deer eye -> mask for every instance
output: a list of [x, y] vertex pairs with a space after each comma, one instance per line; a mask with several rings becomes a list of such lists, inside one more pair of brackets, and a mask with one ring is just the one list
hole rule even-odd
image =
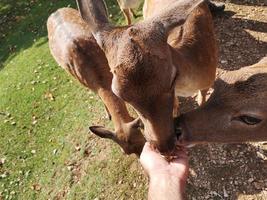
[[258, 124], [263, 120], [255, 117], [254, 117], [246, 115], [242, 115], [240, 116], [236, 119], [248, 125], [254, 125]]

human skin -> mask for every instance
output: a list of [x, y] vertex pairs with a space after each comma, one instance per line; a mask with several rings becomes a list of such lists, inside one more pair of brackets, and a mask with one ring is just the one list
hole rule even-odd
[[148, 200], [180, 200], [184, 199], [183, 197], [187, 180], [189, 168], [188, 161], [188, 157], [185, 149], [178, 150], [174, 153], [177, 158], [174, 159], [169, 162], [154, 148], [147, 142], [144, 147], [142, 153], [140, 157], [140, 161], [145, 171], [149, 177], [149, 185]]

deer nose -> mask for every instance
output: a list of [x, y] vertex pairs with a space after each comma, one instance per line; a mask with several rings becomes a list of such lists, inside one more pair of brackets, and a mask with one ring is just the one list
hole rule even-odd
[[181, 123], [182, 119], [179, 115], [179, 117], [174, 118], [174, 131], [177, 138], [179, 140], [182, 135], [182, 130]]
[[183, 115], [178, 116], [180, 117], [174, 118], [174, 129], [177, 140], [177, 144], [179, 145], [186, 146], [188, 148], [192, 147], [196, 144], [192, 143], [192, 137], [185, 123], [186, 119], [184, 115]]
[[152, 141], [152, 145], [157, 149], [158, 149], [159, 152], [164, 155], [168, 155], [169, 153], [173, 152], [174, 149], [176, 144], [177, 138], [174, 136], [172, 136], [165, 141]]

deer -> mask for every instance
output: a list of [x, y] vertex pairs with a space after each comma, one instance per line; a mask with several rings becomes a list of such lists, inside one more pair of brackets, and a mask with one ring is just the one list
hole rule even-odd
[[[157, 12], [157, 8], [156, 7], [162, 6], [162, 2], [161, 4], [158, 4], [158, 1], [152, 0], [146, 0], [144, 1], [143, 12], [143, 17], [146, 18], [149, 16], [151, 16], [153, 12]], [[222, 3], [216, 3], [209, 0], [206, 0], [207, 5], [208, 3], [209, 8], [212, 13], [217, 13], [223, 11], [225, 9], [225, 5]]]
[[267, 55], [257, 63], [253, 65], [241, 68], [241, 69], [233, 71], [218, 70], [218, 77], [215, 82], [213, 92], [205, 104], [194, 110], [183, 114], [174, 120], [175, 125], [180, 144], [185, 146], [190, 145], [210, 143], [231, 143], [254, 142], [260, 142], [267, 141], [267, 59]]
[[109, 69], [108, 63], [104, 54], [96, 42], [87, 23], [84, 22], [80, 16], [77, 10], [70, 8], [63, 8], [58, 10], [49, 17], [47, 23], [49, 45], [51, 53], [58, 64], [83, 85], [94, 92], [100, 97], [104, 104], [110, 117], [113, 122], [115, 131], [103, 130], [103, 127], [99, 126], [90, 126], [91, 131], [95, 132], [98, 136], [108, 138], [119, 144], [119, 145], [126, 154], [130, 154], [134, 153], [139, 156], [142, 150], [145, 140], [139, 128], [140, 119], [134, 119], [129, 113], [125, 104], [125, 102], [114, 94], [111, 89], [112, 75]]
[[117, 0], [118, 3], [120, 8], [123, 13], [128, 25], [131, 25], [132, 23], [131, 16], [136, 17], [135, 13], [134, 13], [133, 9], [138, 8], [138, 7], [140, 4], [140, 0]]
[[[120, 8], [123, 13], [128, 25], [131, 25], [132, 23], [131, 16], [135, 17], [135, 18], [137, 17], [134, 12], [133, 9], [137, 9], [140, 4], [140, 0], [117, 0], [118, 3]], [[158, 3], [153, 0], [146, 0], [144, 1], [143, 12], [143, 17], [146, 18], [151, 15], [150, 12], [153, 12], [153, 10], [156, 10], [152, 7], [158, 6]], [[211, 12], [219, 12], [224, 10], [225, 6], [224, 4], [220, 3], [215, 4], [214, 2], [208, 1], [207, 2]]]
[[[182, 96], [187, 97], [201, 91], [202, 97], [201, 103], [205, 101], [206, 92], [214, 83], [218, 59], [217, 46], [214, 31], [212, 17], [206, 2], [202, 0], [171, 0], [167, 2], [163, 0], [159, 0], [149, 1], [152, 3], [158, 2], [155, 10], [146, 16], [144, 20], [133, 25], [117, 27], [110, 23], [107, 16], [104, 2], [101, 0], [77, 0], [78, 8], [81, 16], [90, 28], [90, 32], [101, 49], [107, 60], [109, 69], [112, 75], [111, 86], [112, 92], [119, 98], [134, 108], [142, 122], [144, 129], [144, 134], [145, 140], [149, 142], [163, 154], [170, 154], [176, 146], [177, 138], [174, 127], [173, 118], [174, 107], [177, 96]], [[94, 134], [103, 135], [109, 130], [103, 128], [100, 130], [93, 130]]]

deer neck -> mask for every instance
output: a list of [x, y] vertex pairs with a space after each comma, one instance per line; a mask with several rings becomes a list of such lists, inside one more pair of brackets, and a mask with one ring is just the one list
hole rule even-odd
[[123, 124], [127, 123], [132, 121], [133, 119], [129, 114], [126, 107], [125, 103], [110, 90], [104, 89], [102, 88], [98, 90], [98, 94], [104, 103], [108, 110], [111, 116], [111, 118], [114, 124], [115, 129], [119, 130], [120, 129], [122, 128]]

